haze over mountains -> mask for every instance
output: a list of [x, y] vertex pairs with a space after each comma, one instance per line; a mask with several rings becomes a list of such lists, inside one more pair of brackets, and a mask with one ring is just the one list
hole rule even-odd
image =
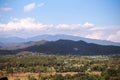
[[120, 52], [120, 46], [110, 46], [110, 45], [108, 46], [95, 44], [93, 43], [87, 43], [83, 41], [79, 40], [80, 41], [64, 40], [60, 39], [62, 40], [52, 41], [43, 41], [45, 40], [36, 42], [30, 42], [26, 43], [26, 46], [24, 43], [25, 46], [21, 48], [20, 46], [16, 47], [16, 50], [15, 48], [13, 49], [1, 49], [0, 52], [2, 54], [16, 54], [23, 51], [35, 52], [39, 53], [50, 54], [68, 55], [68, 54], [77, 55], [104, 55], [115, 54], [119, 54]]
[[41, 36], [36, 36], [31, 38], [25, 39], [20, 38], [16, 37], [2, 38], [0, 38], [0, 53], [3, 54], [16, 54], [22, 51], [26, 51], [42, 53], [49, 54], [58, 54], [65, 55], [69, 54], [78, 55], [102, 55], [115, 54], [119, 54], [120, 52], [120, 43], [114, 42], [103, 40], [92, 39], [84, 38], [76, 36], [66, 35], [39, 35]]
[[48, 41], [55, 41], [61, 39], [71, 40], [76, 41], [82, 40], [88, 43], [94, 43], [102, 45], [111, 45], [120, 46], [120, 43], [119, 42], [115, 42], [104, 40], [92, 39], [75, 36], [69, 35], [57, 34], [59, 35], [40, 35], [33, 37], [25, 39], [24, 38], [14, 37], [6, 37], [8, 38], [1, 37], [0, 40], [0, 44], [3, 44], [1, 45], [8, 43], [6, 44], [15, 43], [23, 43], [33, 41], [47, 40]]

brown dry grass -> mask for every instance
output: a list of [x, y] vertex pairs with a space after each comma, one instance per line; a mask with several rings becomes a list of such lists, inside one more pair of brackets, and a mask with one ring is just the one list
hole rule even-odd
[[100, 77], [101, 73], [100, 71], [93, 71], [91, 72], [85, 72], [88, 73], [90, 75], [99, 75]]
[[[24, 80], [28, 80], [28, 76], [33, 76], [37, 79], [38, 79], [39, 73], [16, 73], [14, 74], [10, 74], [7, 76], [9, 80], [19, 80], [17, 79]], [[49, 76], [50, 75], [61, 74], [63, 76], [68, 75], [66, 74], [73, 75], [74, 75], [78, 73], [79, 72], [66, 72], [60, 73], [52, 72], [49, 72], [45, 73], [40, 73], [44, 76]], [[91, 72], [86, 72], [86, 74], [95, 75], [101, 75], [101, 72], [97, 71], [93, 71]]]
[[[28, 76], [31, 75], [29, 76], [33, 76], [37, 79], [38, 79], [39, 73], [16, 73], [14, 74], [10, 74], [7, 76], [9, 80], [14, 80], [18, 79], [23, 80], [28, 80]], [[61, 73], [51, 72], [47, 73], [49, 72], [45, 73], [40, 73], [44, 76], [52, 75], [59, 74], [60, 74], [64, 76], [67, 74], [73, 75], [79, 73], [77, 72], [67, 72]]]

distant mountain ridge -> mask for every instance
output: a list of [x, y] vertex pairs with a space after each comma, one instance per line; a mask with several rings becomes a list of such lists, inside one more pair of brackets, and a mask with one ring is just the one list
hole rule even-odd
[[52, 41], [47, 41], [42, 44], [36, 45], [31, 46], [26, 48], [17, 50], [18, 52], [21, 51], [27, 51], [36, 52], [50, 54], [55, 54], [66, 55], [70, 54], [75, 55], [101, 55], [116, 54], [120, 54], [120, 47], [118, 46], [108, 46], [100, 45], [92, 43], [88, 43], [80, 40], [80, 41], [65, 40], [61, 39], [62, 40]]
[[120, 46], [120, 43], [119, 42], [115, 42], [104, 40], [92, 39], [75, 36], [67, 35], [60, 34], [56, 34], [58, 35], [41, 35], [29, 38], [25, 39], [17, 37], [12, 37], [4, 38], [0, 38], [0, 42], [3, 43], [23, 43], [33, 41], [47, 40], [48, 41], [55, 41], [61, 39], [72, 40], [77, 41], [82, 40], [88, 43], [94, 43], [102, 45], [111, 45]]
[[69, 54], [76, 55], [103, 55], [116, 54], [120, 54], [120, 46], [105, 45], [101, 45], [93, 43], [88, 43], [84, 41], [80, 40], [79, 41], [67, 40], [59, 39], [61, 40], [53, 41], [46, 41], [44, 40], [35, 42], [31, 42], [23, 43], [25, 44], [21, 46], [23, 47], [19, 46], [13, 49], [0, 49], [0, 54], [16, 54], [23, 51], [34, 52], [40, 53], [51, 54], [67, 55]]

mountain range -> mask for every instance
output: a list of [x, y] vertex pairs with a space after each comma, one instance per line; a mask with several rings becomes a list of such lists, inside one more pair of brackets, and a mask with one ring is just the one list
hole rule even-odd
[[79, 41], [67, 40], [59, 39], [61, 40], [53, 41], [45, 41], [45, 40], [34, 42], [30, 42], [26, 43], [26, 45], [31, 44], [32, 44], [32, 45], [22, 48], [18, 48], [11, 50], [5, 49], [1, 49], [0, 52], [2, 54], [18, 54], [16, 53], [27, 51], [32, 52], [43, 53], [47, 54], [51, 54], [68, 55], [68, 54], [75, 55], [103, 55], [116, 54], [120, 54], [120, 46], [105, 45], [101, 45], [93, 43], [88, 43], [84, 41], [80, 40]]
[[16, 37], [0, 38], [0, 54], [16, 54], [23, 51], [35, 52], [49, 54], [56, 54], [65, 55], [69, 54], [76, 55], [101, 55], [116, 54], [120, 54], [120, 43], [114, 42], [103, 40], [92, 39], [79, 37], [78, 36], [64, 35], [41, 35], [37, 36], [25, 39]]
[[93, 39], [85, 38], [77, 36], [67, 35], [60, 34], [54, 35], [49, 35], [45, 34], [47, 35], [40, 35], [29, 38], [23, 39], [25, 38], [13, 37], [6, 37], [8, 38], [4, 37], [1, 37], [0, 40], [0, 45], [1, 43], [3, 47], [3, 44], [5, 47], [7, 43], [7, 47], [9, 43], [10, 46], [12, 42], [12, 46], [14, 42], [14, 44], [18, 43], [16, 44], [20, 43], [24, 43], [34, 41], [46, 40], [49, 41], [55, 41], [60, 39], [64, 39], [69, 40], [77, 41], [81, 40], [86, 42], [89, 43], [93, 43], [103, 45], [109, 45], [120, 46], [120, 43], [119, 42], [115, 42], [104, 40]]

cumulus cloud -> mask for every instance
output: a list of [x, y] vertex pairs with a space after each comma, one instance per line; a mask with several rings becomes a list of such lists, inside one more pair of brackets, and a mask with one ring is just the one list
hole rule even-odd
[[2, 7], [1, 6], [0, 11], [7, 12], [12, 10], [12, 8], [10, 7]]
[[0, 23], [0, 33], [1, 31], [0, 36], [4, 36], [2, 35], [7, 36], [11, 36], [26, 37], [33, 37], [31, 36], [36, 35], [48, 33], [52, 31], [53, 31], [53, 25], [51, 24], [46, 24], [38, 23], [34, 20], [36, 19], [30, 18], [24, 18], [22, 19], [12, 18], [13, 20], [7, 23]]
[[[34, 20], [36, 19], [31, 18], [27, 18], [19, 19], [11, 17], [11, 21], [5, 24], [6, 23], [0, 23], [0, 30], [2, 33], [3, 34], [9, 33], [8, 34], [12, 33], [13, 35], [17, 34], [16, 35], [19, 33], [23, 34], [27, 37], [29, 35], [33, 36], [32, 35], [34, 34], [35, 35], [39, 34], [37, 35], [44, 34], [63, 34], [76, 35], [76, 33], [82, 33], [78, 36], [81, 36], [83, 34], [88, 32], [88, 31], [87, 27], [82, 26], [85, 24], [55, 24], [57, 25], [51, 24], [46, 24], [38, 23]], [[30, 34], [25, 34], [28, 33]], [[22, 35], [17, 35], [20, 36]]]
[[[28, 18], [19, 19], [11, 17], [11, 21], [10, 21], [7, 23], [0, 23], [0, 36], [10, 36], [8, 37], [12, 36], [25, 37], [25, 38], [30, 37], [37, 35], [50, 34], [60, 34], [73, 35], [83, 37], [95, 39], [104, 39], [114, 41], [119, 41], [120, 43], [120, 38], [119, 40], [120, 34], [120, 28], [119, 26], [115, 27], [114, 25], [114, 27], [108, 26], [103, 27], [91, 25], [88, 25], [92, 27], [85, 27], [85, 24], [87, 23], [81, 24], [43, 24], [39, 22], [35, 22], [37, 21], [33, 18], [28, 17]], [[86, 26], [88, 26], [87, 24]]]
[[107, 40], [116, 41], [116, 42], [120, 42], [120, 30], [118, 31], [114, 34], [109, 35]]
[[35, 3], [31, 3], [25, 6], [24, 7], [24, 11], [26, 12], [30, 11], [34, 9], [36, 4]]
[[10, 21], [10, 22], [6, 24], [2, 24], [1, 22], [0, 26], [0, 30], [1, 30], [5, 32], [6, 31], [14, 31], [12, 30], [17, 31], [21, 30], [30, 31], [35, 30], [39, 30], [45, 25], [35, 23], [33, 18], [29, 18], [21, 19], [19, 20], [15, 18], [15, 19], [12, 20], [14, 21]]
[[86, 38], [98, 39], [102, 39], [103, 37], [103, 32], [93, 32], [93, 33], [86, 35]]

